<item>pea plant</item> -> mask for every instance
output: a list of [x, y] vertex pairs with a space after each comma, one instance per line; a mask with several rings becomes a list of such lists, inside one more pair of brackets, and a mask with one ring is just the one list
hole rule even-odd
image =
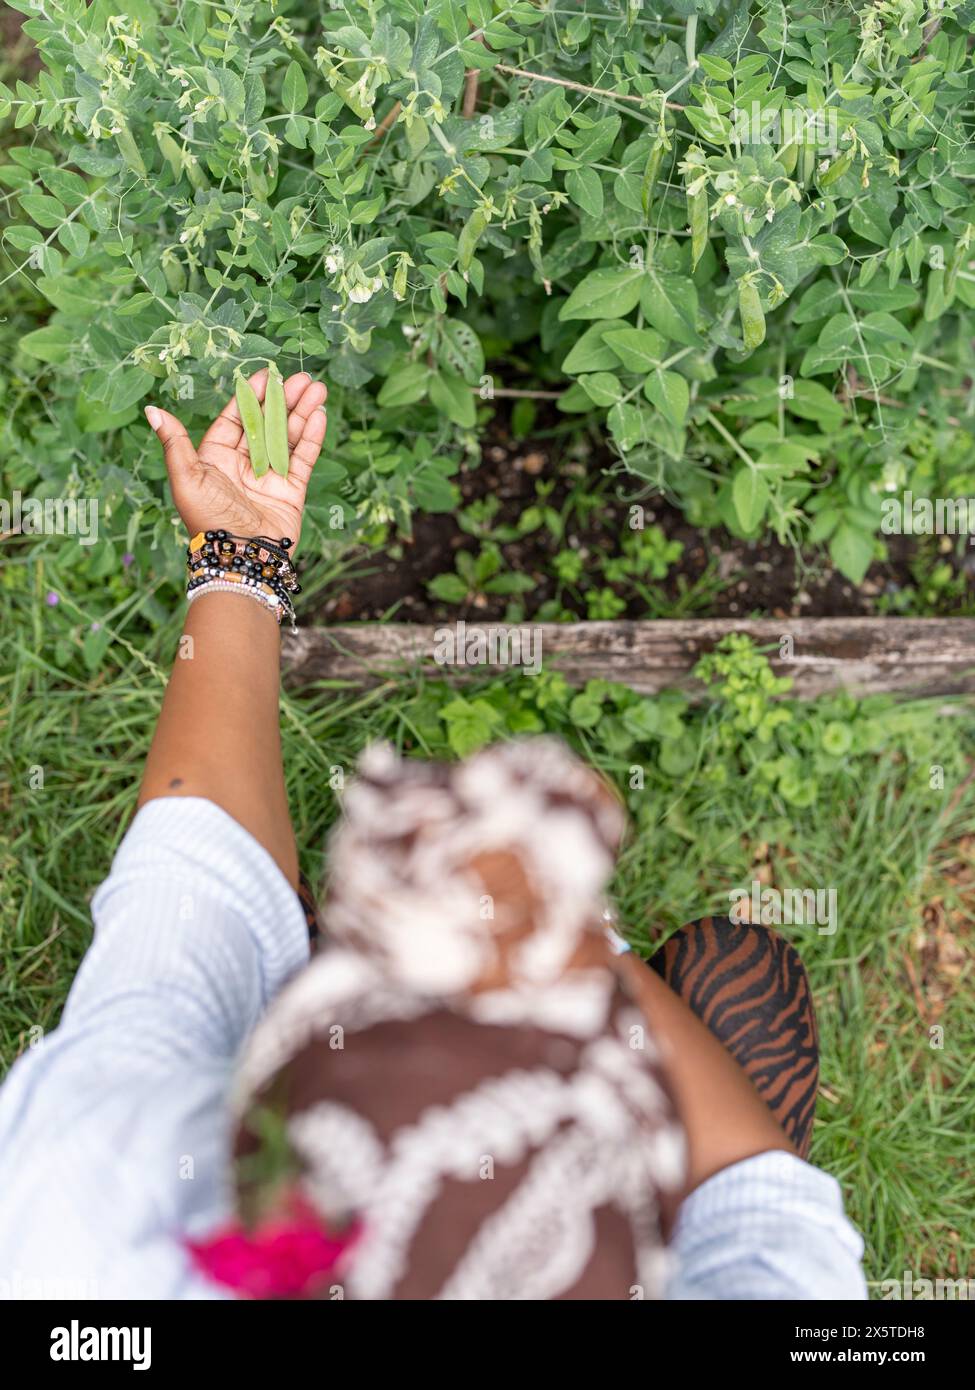
[[44, 462], [63, 489], [97, 486], [129, 540], [157, 548], [173, 534], [158, 464], [138, 413], [153, 398], [200, 425], [233, 390], [236, 377], [268, 362], [324, 376], [330, 385], [330, 455], [316, 473], [309, 513], [321, 539], [381, 539], [390, 524], [407, 531], [412, 511], [453, 509], [457, 461], [479, 454], [479, 428], [512, 390], [555, 394], [558, 410], [604, 432], [638, 490], [665, 492], [697, 525], [828, 546], [834, 565], [858, 582], [876, 553], [883, 492], [912, 485], [918, 425], [970, 468], [973, 354], [969, 312], [975, 305], [972, 0], [889, 0], [792, 6], [773, 0], [672, 0], [654, 8], [626, 0], [344, 0], [321, 4], [260, 0], [12, 0], [42, 61], [35, 78], [0, 86], [5, 278], [29, 283], [30, 311], [13, 353], [5, 410], [5, 454]]

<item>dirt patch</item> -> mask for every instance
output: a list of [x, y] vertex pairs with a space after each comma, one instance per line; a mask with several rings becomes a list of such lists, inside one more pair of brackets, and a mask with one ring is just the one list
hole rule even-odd
[[[462, 497], [457, 513], [415, 516], [412, 540], [392, 539], [385, 553], [363, 552], [355, 558], [355, 576], [333, 588], [315, 616], [333, 622], [392, 618], [419, 623], [458, 618], [503, 619], [511, 599], [503, 594], [470, 592], [464, 603], [444, 602], [431, 595], [427, 586], [436, 576], [455, 571], [459, 551], [476, 556], [485, 544], [497, 544], [503, 557], [502, 573], [529, 576], [534, 586], [518, 598], [526, 619], [554, 601], [581, 620], [592, 616], [637, 618], [706, 615], [711, 617], [868, 616], [900, 611], [897, 600], [916, 582], [911, 569], [919, 554], [915, 537], [889, 537], [889, 560], [872, 566], [859, 588], [830, 567], [826, 554], [811, 559], [773, 541], [740, 542], [724, 530], [702, 531], [692, 526], [678, 508], [641, 492], [640, 480], [618, 470], [609, 448], [556, 433], [558, 417], [553, 413], [551, 426], [526, 439], [514, 439], [509, 418], [499, 414], [487, 427], [479, 466], [465, 464], [456, 478]], [[658, 527], [683, 550], [662, 579], [647, 579], [639, 593], [632, 584], [606, 579], [602, 565], [622, 555], [634, 501], [643, 506], [645, 528]], [[545, 523], [523, 535], [516, 535], [527, 510], [543, 505], [565, 516], [565, 534], [559, 537]], [[577, 551], [583, 563], [577, 584], [561, 584], [553, 568], [555, 557], [563, 550]], [[619, 611], [589, 612], [584, 593], [589, 589], [610, 589], [625, 606]], [[457, 517], [472, 508], [474, 513], [496, 503], [496, 510], [476, 536]], [[940, 556], [958, 575], [960, 563], [975, 564], [975, 553], [965, 557]]]

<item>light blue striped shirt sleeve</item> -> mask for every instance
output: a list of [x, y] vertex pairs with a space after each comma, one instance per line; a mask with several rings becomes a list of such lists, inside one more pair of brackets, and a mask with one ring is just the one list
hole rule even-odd
[[[195, 798], [166, 798], [148, 803], [136, 816], [92, 905], [96, 934], [72, 987], [59, 1028], [18, 1060], [0, 1091], [0, 1298], [213, 1298], [220, 1293], [195, 1275], [181, 1245], [182, 1235], [208, 1232], [232, 1215], [227, 1164], [231, 1140], [227, 1098], [237, 1056], [264, 1008], [309, 956], [306, 925], [296, 895], [271, 857], [235, 820], [210, 802]], [[675, 1243], [671, 1298], [806, 1298], [863, 1296], [859, 1239], [844, 1217], [837, 1184], [823, 1173], [785, 1154], [765, 1154], [726, 1170], [698, 1189], [682, 1207]]]
[[309, 957], [307, 927], [295, 893], [269, 854], [234, 820], [214, 804], [198, 798], [162, 798], [140, 809], [118, 851], [109, 876], [92, 899], [95, 937], [74, 981], [58, 1028], [16, 1063], [0, 1092], [0, 1295], [30, 1297], [166, 1298], [215, 1296], [212, 1288], [195, 1277], [180, 1243], [181, 1234], [206, 1232], [230, 1214], [226, 1164], [230, 1141], [227, 1099], [236, 1057], [266, 1004]]
[[781, 1149], [764, 1153], [730, 1166], [705, 1182], [682, 1203], [673, 1244], [678, 1263], [667, 1293], [671, 1299], [772, 1300], [866, 1299], [867, 1293], [861, 1266], [863, 1240], [845, 1216], [840, 1186], [833, 1177]]

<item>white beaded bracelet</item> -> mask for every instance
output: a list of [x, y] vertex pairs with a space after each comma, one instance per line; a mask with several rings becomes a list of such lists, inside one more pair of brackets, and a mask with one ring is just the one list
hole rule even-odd
[[[198, 597], [209, 592], [227, 592], [246, 595], [257, 601], [274, 614], [280, 626], [283, 614], [283, 605], [258, 588], [224, 580], [215, 579], [191, 589], [186, 597], [189, 605]], [[297, 631], [293, 623], [292, 632]]]

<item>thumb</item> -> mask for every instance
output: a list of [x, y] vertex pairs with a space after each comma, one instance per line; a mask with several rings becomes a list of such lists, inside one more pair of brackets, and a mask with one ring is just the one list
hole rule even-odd
[[164, 452], [164, 457], [171, 484], [175, 484], [186, 477], [189, 472], [197, 462], [197, 454], [185, 428], [176, 417], [155, 406], [145, 407], [146, 418], [162, 444]]

